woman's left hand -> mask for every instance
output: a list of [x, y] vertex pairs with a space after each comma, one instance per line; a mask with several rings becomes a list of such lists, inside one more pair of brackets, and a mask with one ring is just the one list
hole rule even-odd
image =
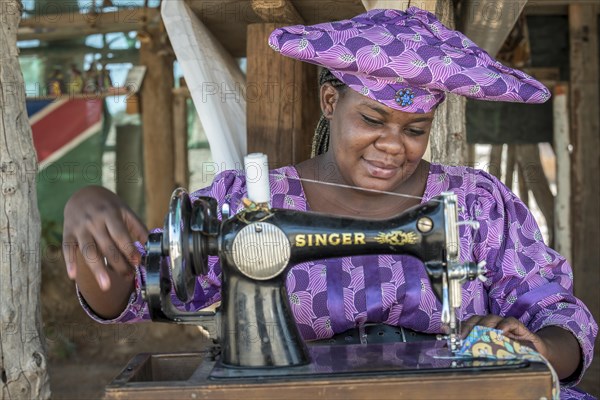
[[537, 332], [533, 333], [522, 323], [517, 319], [513, 317], [508, 317], [504, 318], [496, 315], [484, 315], [486, 316], [475, 315], [462, 323], [461, 336], [464, 338], [469, 334], [475, 325], [479, 325], [500, 330], [502, 331], [504, 335], [534, 349], [548, 360], [555, 369], [558, 375], [559, 379], [574, 379], [574, 373], [582, 368], [581, 348], [575, 336], [570, 332], [558, 326], [548, 326], [541, 329]]
[[522, 344], [534, 349], [545, 357], [549, 356], [547, 345], [544, 340], [536, 334], [531, 332], [526, 326], [517, 319], [513, 317], [502, 317], [490, 314], [485, 316], [475, 315], [462, 323], [461, 336], [464, 338], [470, 333], [474, 326], [478, 325], [501, 330], [506, 337], [516, 340]]

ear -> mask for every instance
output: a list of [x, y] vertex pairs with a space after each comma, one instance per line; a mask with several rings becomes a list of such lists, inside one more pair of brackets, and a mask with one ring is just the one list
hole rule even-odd
[[327, 119], [331, 119], [340, 95], [339, 91], [329, 83], [324, 83], [320, 88], [320, 106], [323, 114]]

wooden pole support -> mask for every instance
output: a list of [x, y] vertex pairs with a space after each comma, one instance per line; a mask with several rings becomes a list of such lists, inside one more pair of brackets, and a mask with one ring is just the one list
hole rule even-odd
[[303, 24], [303, 19], [294, 6], [289, 0], [252, 0], [252, 8], [257, 15], [265, 22], [273, 22], [287, 24]]
[[[598, 35], [598, 9], [594, 2], [569, 5], [570, 71], [571, 143], [573, 147], [572, 158], [571, 191], [571, 217], [572, 247], [575, 293], [588, 307], [594, 315], [596, 320], [600, 320], [600, 297], [597, 292], [600, 287], [600, 247], [597, 242], [600, 235], [600, 208], [598, 204], [600, 197], [600, 158], [597, 153], [600, 146], [600, 123], [598, 110], [600, 109]], [[580, 386], [596, 396], [600, 395], [600, 338], [596, 338], [596, 343], [594, 360]]]
[[313, 133], [320, 114], [318, 103], [317, 70], [315, 66], [282, 56], [265, 45], [269, 35], [278, 25], [274, 23], [248, 25], [248, 52], [246, 93], [247, 113], [248, 152], [265, 152], [268, 156], [271, 169], [309, 159]]
[[41, 317], [40, 288], [41, 284], [40, 245], [41, 226], [36, 191], [37, 159], [25, 104], [24, 82], [18, 58], [17, 32], [22, 10], [20, 1], [10, 0], [2, 3], [0, 7], [0, 85], [0, 160], [0, 376], [0, 399], [46, 399], [51, 397], [47, 369], [48, 361]]
[[174, 147], [172, 129], [173, 114], [172, 109], [172, 89], [174, 85], [172, 58], [159, 51], [161, 40], [159, 30], [148, 31], [150, 39], [141, 42], [140, 57], [141, 64], [146, 66], [147, 70], [141, 90], [141, 104], [144, 150], [144, 171], [146, 202], [146, 222], [149, 228], [162, 227], [167, 210], [171, 194], [175, 187], [174, 168]]
[[568, 87], [567, 83], [559, 83], [554, 86], [553, 101], [553, 128], [554, 150], [556, 157], [556, 183], [557, 187], [554, 207], [555, 213], [554, 225], [555, 237], [555, 249], [570, 262], [572, 262], [572, 255], [571, 244], [572, 239], [570, 222], [571, 218], [570, 202], [571, 194], [571, 152], [569, 122]]
[[188, 149], [188, 129], [187, 116], [188, 112], [187, 103], [187, 96], [183, 93], [175, 93], [173, 100], [173, 133], [174, 149], [175, 153], [174, 158], [174, 177], [176, 186], [181, 187], [188, 188], [189, 184]]

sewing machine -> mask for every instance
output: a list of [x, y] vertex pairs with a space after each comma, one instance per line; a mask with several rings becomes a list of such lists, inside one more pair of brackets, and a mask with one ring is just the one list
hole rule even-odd
[[[306, 398], [315, 395], [345, 398], [373, 398], [398, 397], [401, 392], [411, 398], [440, 397], [440, 387], [445, 398], [476, 398], [498, 390], [503, 380], [511, 382], [499, 392], [506, 398], [550, 398], [551, 376], [544, 365], [517, 360], [506, 361], [470, 360], [453, 357], [461, 343], [456, 311], [461, 305], [462, 285], [466, 280], [483, 278], [483, 265], [460, 262], [457, 199], [453, 193], [446, 193], [388, 220], [368, 220], [273, 208], [269, 206], [268, 175], [266, 169], [256, 183], [248, 181], [249, 199], [241, 211], [232, 216], [227, 204], [221, 209], [222, 219], [218, 220], [216, 199], [205, 197], [192, 200], [184, 189], [176, 189], [172, 196], [163, 232], [149, 235], [145, 262], [147, 277], [143, 293], [154, 321], [202, 325], [216, 342], [205, 351], [185, 354], [138, 355], [106, 389], [106, 398], [205, 398]], [[357, 344], [308, 344], [303, 341], [294, 321], [285, 287], [286, 274], [293, 265], [305, 261], [335, 257], [368, 254], [407, 254], [421, 259], [442, 306], [442, 321], [449, 333], [437, 340], [406, 343], [387, 331], [371, 327], [369, 334], [362, 334]], [[220, 256], [222, 272], [221, 304], [216, 311], [184, 311], [173, 305], [171, 288], [182, 303], [191, 302], [198, 276], [208, 273], [208, 255]], [[266, 160], [252, 154], [249, 161], [266, 166]]]

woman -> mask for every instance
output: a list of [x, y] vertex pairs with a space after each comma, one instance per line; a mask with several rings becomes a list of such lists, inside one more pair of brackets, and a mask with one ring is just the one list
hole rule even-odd
[[[270, 38], [270, 46], [286, 55], [326, 67], [321, 76], [320, 103], [323, 114], [313, 142], [313, 159], [270, 172], [272, 207], [372, 218], [388, 218], [451, 189], [458, 195], [460, 220], [478, 220], [481, 229], [460, 228], [462, 261], [487, 261], [487, 282], [476, 281], [464, 284], [463, 306], [459, 313], [465, 334], [476, 324], [499, 329], [512, 338], [529, 343], [550, 361], [565, 385], [576, 384], [591, 361], [597, 326], [586, 307], [572, 295], [572, 274], [569, 264], [557, 253], [545, 246], [533, 217], [520, 200], [491, 175], [471, 169], [430, 164], [423, 160], [436, 108], [447, 90], [475, 98], [541, 103], [549, 97], [547, 89], [527, 75], [501, 65], [458, 32], [448, 30], [432, 14], [413, 8], [406, 11], [374, 10], [349, 20], [309, 27], [295, 26], [276, 30]], [[364, 256], [315, 261], [294, 265], [286, 283], [294, 316], [305, 340], [326, 338], [367, 322], [380, 322], [428, 333], [441, 333], [440, 308], [421, 262], [408, 256]], [[91, 186], [75, 194], [65, 207], [64, 243], [68, 274], [77, 283], [83, 306], [99, 322], [129, 322], [148, 318], [147, 308], [139, 292], [145, 271], [138, 267], [140, 255], [130, 243], [147, 239], [147, 230], [126, 205], [106, 189]], [[208, 187], [193, 194], [213, 197], [238, 211], [246, 189], [243, 171], [225, 171]], [[220, 300], [219, 260], [211, 256], [209, 275], [200, 278], [192, 306], [199, 308]], [[563, 397], [584, 397], [579, 391], [564, 388]]]

